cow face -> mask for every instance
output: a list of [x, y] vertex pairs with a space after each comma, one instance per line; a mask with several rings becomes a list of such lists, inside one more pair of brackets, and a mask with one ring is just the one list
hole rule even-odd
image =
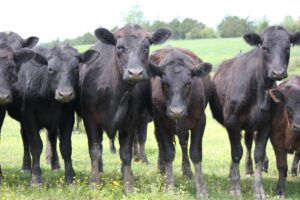
[[78, 86], [79, 74], [79, 63], [87, 63], [91, 62], [96, 59], [99, 54], [98, 52], [93, 50], [89, 50], [82, 54], [79, 54], [76, 49], [69, 46], [58, 46], [60, 47], [55, 47], [51, 49], [46, 61], [48, 65], [47, 68], [49, 81], [50, 85], [50, 89], [55, 95], [55, 99], [60, 102], [65, 103], [72, 101], [75, 97], [75, 90]]
[[274, 102], [279, 103], [283, 103], [286, 109], [288, 117], [288, 119], [290, 127], [294, 132], [299, 133], [300, 133], [300, 90], [289, 90], [291, 89], [288, 85], [287, 91], [286, 93], [282, 92], [281, 91], [276, 89], [272, 89], [269, 91], [270, 95]]
[[0, 46], [0, 105], [4, 105], [11, 102], [12, 100], [11, 86], [17, 79], [17, 75], [19, 70], [22, 63], [26, 62], [34, 57], [34, 52], [30, 50], [22, 49], [15, 52], [11, 49], [9, 44], [5, 43], [1, 43]]
[[18, 50], [22, 48], [30, 48], [34, 46], [38, 43], [39, 39], [39, 38], [33, 36], [26, 38], [28, 39], [23, 39], [21, 36], [16, 33], [12, 32], [0, 32], [0, 41], [8, 43], [11, 48], [15, 51]]
[[263, 65], [267, 71], [268, 77], [274, 80], [280, 80], [287, 77], [287, 69], [289, 61], [290, 53], [290, 48], [292, 44], [300, 44], [300, 32], [290, 34], [287, 30], [280, 26], [271, 26], [266, 29], [259, 35], [255, 33], [249, 33], [244, 35], [245, 41], [251, 45], [258, 45], [260, 50], [260, 55], [261, 61]]
[[158, 29], [155, 33], [151, 34], [147, 32], [137, 25], [128, 25], [113, 33], [103, 28], [95, 29], [95, 34], [98, 39], [107, 44], [114, 45], [116, 49], [116, 54], [118, 65], [122, 74], [123, 80], [130, 82], [137, 82], [148, 78], [147, 69], [148, 64], [149, 48], [151, 44], [157, 44], [162, 43], [166, 40], [171, 36], [171, 31], [168, 29]]
[[166, 114], [169, 118], [177, 120], [182, 118], [186, 116], [189, 103], [190, 103], [190, 99], [192, 91], [192, 83], [193, 77], [199, 77], [207, 75], [211, 70], [212, 66], [208, 63], [202, 63], [198, 66], [194, 66], [192, 67], [187, 63], [180, 59], [178, 60], [174, 60], [162, 66], [158, 67], [154, 63], [150, 62], [149, 64], [150, 70], [153, 76], [161, 76], [161, 84], [163, 96], [165, 100], [166, 104]]

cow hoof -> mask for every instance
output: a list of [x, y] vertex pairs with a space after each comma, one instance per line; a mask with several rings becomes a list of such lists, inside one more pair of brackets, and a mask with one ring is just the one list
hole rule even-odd
[[183, 175], [190, 179], [194, 178], [193, 177], [193, 175], [192, 171], [188, 170], [183, 170]]
[[266, 173], [268, 173], [269, 163], [269, 161], [264, 161], [263, 166], [263, 171]]
[[99, 186], [99, 183], [89, 183], [89, 188], [92, 190], [97, 190]]
[[136, 156], [135, 155], [134, 161], [137, 162], [142, 161]]
[[127, 182], [125, 183], [124, 184], [124, 188], [126, 196], [127, 195], [133, 193], [134, 191], [132, 184], [128, 182]]
[[140, 159], [142, 163], [146, 163], [144, 164], [149, 165], [150, 164], [147, 158], [144, 157]]
[[266, 199], [266, 195], [264, 194], [255, 194], [255, 199], [258, 200], [265, 200]]
[[74, 181], [74, 176], [67, 176], [65, 179], [66, 184], [69, 185], [73, 183]]
[[54, 171], [59, 171], [61, 167], [60, 164], [53, 164], [55, 165], [51, 165], [51, 170]]
[[31, 169], [21, 169], [21, 172], [25, 174], [30, 174], [31, 173]]
[[116, 154], [116, 148], [114, 148], [110, 147], [110, 151], [112, 154]]
[[89, 181], [89, 186], [91, 189], [95, 189], [100, 185], [100, 181], [97, 179], [91, 178]]
[[209, 196], [209, 194], [207, 193], [197, 193], [196, 196], [197, 199], [202, 198], [208, 198]]
[[251, 170], [247, 170], [246, 168], [245, 173], [246, 177], [248, 175], [251, 177], [254, 173], [253, 169]]
[[241, 196], [241, 190], [239, 189], [230, 189], [229, 194], [232, 196]]
[[173, 192], [175, 188], [175, 186], [173, 185], [167, 184], [169, 185], [166, 185], [163, 191], [164, 192]]
[[297, 168], [292, 168], [291, 171], [291, 173], [293, 177], [297, 176]]
[[42, 185], [42, 178], [40, 177], [34, 176], [36, 177], [32, 177], [30, 184], [31, 187], [41, 187]]

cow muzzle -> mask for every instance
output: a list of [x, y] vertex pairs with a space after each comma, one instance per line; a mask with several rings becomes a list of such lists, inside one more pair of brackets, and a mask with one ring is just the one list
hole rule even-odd
[[7, 90], [3, 91], [4, 90], [0, 91], [0, 105], [4, 105], [12, 102], [12, 95], [10, 91]]
[[65, 89], [61, 90], [56, 90], [55, 95], [55, 99], [63, 103], [65, 103], [69, 102], [75, 98], [75, 94], [73, 89]]
[[144, 70], [142, 67], [137, 67], [139, 68], [131, 68], [127, 69], [125, 73], [124, 80], [135, 82], [141, 81], [141, 80], [145, 79]]
[[170, 107], [167, 113], [167, 114], [169, 117], [170, 118], [176, 120], [180, 119], [186, 116], [186, 114], [183, 107]]
[[281, 69], [281, 68], [279, 69], [272, 69], [270, 73], [269, 77], [275, 80], [281, 80], [285, 78], [287, 78], [287, 71], [285, 69]]

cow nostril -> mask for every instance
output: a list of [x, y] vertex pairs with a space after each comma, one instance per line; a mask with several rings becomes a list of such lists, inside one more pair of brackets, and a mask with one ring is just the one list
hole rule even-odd
[[130, 75], [139, 75], [139, 76], [143, 74], [143, 69], [141, 68], [137, 69], [128, 69], [129, 76]]
[[60, 91], [58, 92], [59, 96], [64, 97], [71, 97], [73, 93], [74, 92], [69, 91], [71, 92], [64, 92]]
[[170, 108], [170, 112], [173, 114], [182, 114], [183, 113], [183, 109], [181, 108], [176, 107], [174, 108]]
[[280, 76], [284, 75], [285, 71], [283, 70], [273, 70], [272, 73], [274, 76]]

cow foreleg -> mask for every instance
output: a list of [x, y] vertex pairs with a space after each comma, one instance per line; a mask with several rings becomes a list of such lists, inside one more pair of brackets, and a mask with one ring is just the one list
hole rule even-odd
[[208, 192], [204, 178], [202, 172], [202, 164], [201, 166], [202, 160], [202, 140], [206, 123], [206, 119], [205, 115], [204, 115], [197, 125], [191, 132], [191, 133], [190, 156], [195, 168], [195, 176], [196, 196], [199, 197], [208, 196]]
[[86, 117], [83, 117], [84, 124], [86, 131], [88, 139], [88, 144], [90, 157], [91, 159], [91, 173], [89, 183], [91, 187], [95, 187], [95, 186], [99, 185], [100, 181], [99, 168], [99, 164], [102, 156], [101, 151], [102, 153], [102, 135], [101, 137], [98, 131], [98, 128], [91, 117], [91, 115], [87, 114]]
[[263, 185], [262, 174], [263, 168], [263, 164], [265, 157], [265, 155], [266, 145], [270, 135], [271, 127], [268, 125], [267, 125], [258, 130], [256, 137], [255, 154], [255, 158], [256, 168], [254, 176], [254, 193], [256, 198], [259, 199], [265, 199], [266, 197], [265, 190], [264, 192]]
[[116, 149], [114, 141], [116, 139], [109, 139], [109, 147], [110, 151], [112, 154], [116, 154]]
[[147, 132], [148, 120], [148, 112], [146, 112], [144, 111], [139, 122], [137, 126], [136, 134], [136, 138], [138, 145], [138, 159], [147, 164], [149, 164], [145, 150], [145, 145], [147, 137]]
[[57, 137], [58, 133], [56, 132], [58, 131], [56, 128], [55, 130], [49, 131], [47, 129], [46, 136], [46, 158], [50, 160], [51, 168], [53, 170], [59, 170], [61, 166], [60, 167], [59, 159], [56, 146], [57, 146]]
[[25, 132], [24, 128], [21, 123], [21, 127], [20, 131], [22, 139], [23, 145], [23, 161], [22, 168], [21, 170], [26, 173], [30, 173], [31, 171], [31, 159], [29, 145], [29, 140], [28, 136]]
[[165, 187], [165, 191], [168, 191], [173, 190], [174, 186], [174, 182], [173, 169], [172, 165], [175, 155], [175, 149], [173, 141], [174, 141], [174, 135], [171, 131], [164, 127], [164, 125], [158, 120], [154, 120], [155, 124], [156, 137], [159, 139], [159, 145], [161, 145], [162, 152], [161, 150], [163, 160], [164, 162], [164, 167], [166, 176]]
[[240, 176], [239, 165], [241, 158], [243, 154], [243, 149], [241, 143], [241, 131], [238, 125], [237, 120], [235, 116], [231, 116], [229, 120], [227, 120], [226, 127], [229, 137], [231, 148], [231, 156], [232, 162], [230, 168], [230, 185], [229, 194], [235, 196], [239, 196], [241, 195]]
[[74, 116], [75, 115], [71, 114], [60, 124], [59, 128], [60, 140], [60, 151], [62, 156], [64, 160], [65, 168], [65, 180], [67, 184], [73, 183], [75, 175], [74, 169], [73, 169], [71, 156], [72, 154], [71, 138], [74, 122]]
[[297, 176], [298, 171], [298, 167], [300, 156], [300, 152], [299, 150], [295, 152], [293, 161], [291, 169], [292, 176]]
[[158, 169], [161, 174], [165, 174], [165, 168], [163, 156], [163, 151], [160, 137], [157, 132], [155, 128], [154, 132], [158, 147], [158, 156], [157, 165]]
[[191, 179], [192, 179], [193, 175], [191, 168], [191, 167], [188, 155], [187, 145], [189, 137], [189, 134], [187, 130], [184, 134], [184, 135], [179, 136], [179, 142], [181, 147], [182, 153], [182, 171], [184, 175]]
[[120, 130], [119, 133], [120, 152], [120, 156], [122, 161], [122, 167], [121, 169], [123, 177], [123, 183], [126, 195], [128, 193], [132, 193], [133, 191], [133, 177], [131, 169], [132, 153], [132, 147], [133, 143], [134, 131], [122, 130]]
[[43, 146], [41, 138], [39, 132], [38, 128], [37, 128], [35, 120], [34, 120], [32, 115], [30, 116], [26, 116], [24, 122], [25, 123], [20, 126], [24, 127], [24, 128], [26, 135], [24, 136], [28, 136], [29, 142], [29, 146], [32, 157], [31, 177], [31, 180], [30, 185], [33, 186], [41, 186], [42, 184], [42, 177], [40, 165], [40, 158], [42, 151]]
[[254, 172], [253, 167], [252, 153], [251, 154], [252, 148], [254, 137], [254, 133], [252, 132], [245, 132], [244, 136], [244, 140], [247, 152], [246, 152], [245, 169], [245, 174], [250, 176], [253, 175]]

